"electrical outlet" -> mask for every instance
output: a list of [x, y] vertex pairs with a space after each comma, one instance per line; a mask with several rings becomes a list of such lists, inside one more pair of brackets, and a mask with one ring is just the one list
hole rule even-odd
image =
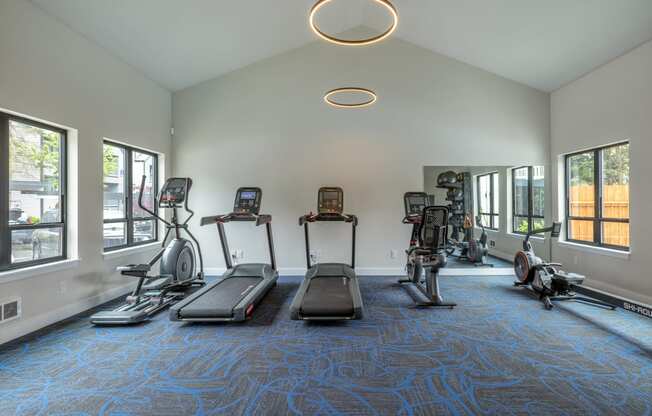
[[489, 244], [491, 248], [492, 247], [495, 247], [496, 245], [496, 244], [495, 240], [490, 240]]
[[67, 282], [65, 281], [60, 281], [59, 284], [59, 294], [65, 294], [67, 291]]
[[390, 259], [396, 259], [397, 255], [397, 250], [393, 249], [391, 249], [389, 255]]
[[573, 259], [573, 263], [574, 265], [578, 265], [579, 263], [579, 257], [576, 255], [574, 255]]
[[311, 262], [314, 263], [318, 263], [321, 256], [321, 250], [312, 249], [314, 250], [310, 250], [310, 254]]

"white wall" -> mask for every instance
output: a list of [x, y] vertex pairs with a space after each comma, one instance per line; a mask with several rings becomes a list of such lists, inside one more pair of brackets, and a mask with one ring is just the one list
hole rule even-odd
[[[553, 245], [553, 259], [566, 263], [569, 267], [588, 276], [587, 285], [652, 305], [652, 277], [650, 271], [650, 250], [652, 246], [652, 195], [650, 189], [652, 146], [652, 42], [649, 42], [553, 93], [551, 99], [551, 154], [554, 173], [562, 177], [564, 171], [557, 166], [558, 155], [623, 140], [630, 140], [631, 163], [630, 204], [631, 255], [627, 258], [609, 256], [607, 252], [590, 252], [565, 245]], [[554, 187], [555, 215], [559, 213], [558, 185]]]
[[[549, 95], [393, 38], [375, 46], [360, 48], [345, 48], [317, 42], [173, 94], [173, 117], [175, 132], [173, 147], [175, 174], [193, 177], [195, 184], [191, 198], [199, 216], [231, 211], [235, 189], [239, 186], [256, 185], [263, 188], [263, 211], [273, 214], [278, 260], [283, 272], [300, 272], [304, 266], [303, 235], [297, 223], [298, 216], [316, 208], [316, 190], [323, 185], [339, 185], [345, 189], [345, 210], [359, 215], [358, 264], [361, 273], [393, 273], [402, 269], [402, 256], [392, 260], [388, 255], [393, 248], [401, 254], [411, 231], [401, 223], [403, 212], [402, 194], [407, 190], [422, 189], [423, 165], [487, 165], [545, 164], [549, 158]], [[333, 88], [351, 85], [376, 89], [380, 99], [375, 106], [360, 110], [332, 109], [322, 102], [323, 93]], [[314, 233], [314, 246], [321, 244], [324, 261], [348, 254], [348, 229], [325, 231], [329, 225], [319, 224]], [[247, 261], [264, 255], [263, 232], [255, 242], [243, 223], [231, 226], [231, 249], [244, 248]], [[199, 230], [194, 223], [212, 272], [223, 266], [217, 235], [213, 227]]]
[[23, 114], [76, 129], [78, 134], [71, 134], [73, 165], [75, 154], [79, 154], [77, 170], [70, 172], [69, 198], [79, 198], [77, 221], [80, 263], [67, 269], [10, 281], [0, 274], [0, 299], [22, 296], [23, 319], [0, 325], [0, 344], [76, 313], [123, 293], [125, 284], [133, 286], [135, 282], [116, 275], [113, 270], [117, 264], [146, 261], [152, 250], [132, 256], [105, 260], [102, 254], [102, 138], [107, 137], [166, 154], [170, 152], [171, 94], [144, 77], [24, 0], [2, 0], [0, 6], [0, 108]]

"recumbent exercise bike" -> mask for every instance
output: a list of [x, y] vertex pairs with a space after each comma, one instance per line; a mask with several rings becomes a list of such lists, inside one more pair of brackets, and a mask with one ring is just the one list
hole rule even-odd
[[[428, 200], [427, 194], [422, 192], [408, 192], [404, 196], [406, 214], [402, 222], [412, 225], [412, 231], [409, 248], [406, 252], [407, 258], [406, 268], [407, 272], [407, 278], [398, 280], [398, 284], [405, 284], [417, 307], [429, 307], [454, 308], [457, 303], [444, 302], [440, 292], [438, 281], [439, 270], [447, 264], [446, 250], [449, 212], [446, 206], [427, 206]], [[425, 270], [425, 282], [421, 281]]]

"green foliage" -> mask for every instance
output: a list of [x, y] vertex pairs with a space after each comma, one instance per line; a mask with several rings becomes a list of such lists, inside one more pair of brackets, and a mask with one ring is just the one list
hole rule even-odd
[[[601, 152], [603, 160], [603, 169], [604, 183], [607, 185], [624, 184], [629, 184], [630, 161], [629, 163], [629, 145], [625, 144], [607, 148]], [[571, 186], [584, 185], [593, 185], [595, 169], [594, 156], [593, 151], [581, 154], [570, 157], [570, 162]]]
[[605, 185], [629, 184], [629, 178], [630, 167], [629, 162], [629, 144], [617, 146], [606, 149], [603, 152], [603, 172]]
[[115, 154], [110, 146], [103, 145], [103, 172], [104, 176], [116, 176], [118, 173], [118, 166], [119, 156]]
[[519, 223], [518, 224], [516, 231], [520, 232], [521, 233], [527, 233], [528, 231], [528, 221], [525, 219], [521, 219]]
[[[9, 149], [10, 155], [10, 171], [15, 172], [18, 163], [29, 163], [30, 168], [34, 167], [40, 170], [40, 174], [44, 182], [49, 182], [52, 186], [52, 191], [59, 191], [60, 153], [60, 135], [55, 132], [49, 131], [26, 125], [21, 125], [21, 132], [17, 131], [16, 127], [10, 123], [10, 137], [11, 137]], [[40, 145], [26, 140], [22, 137], [25, 133], [29, 133], [38, 135], [42, 138]]]

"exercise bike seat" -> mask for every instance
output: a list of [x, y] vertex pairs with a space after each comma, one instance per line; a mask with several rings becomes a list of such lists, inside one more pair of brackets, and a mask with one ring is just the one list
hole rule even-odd
[[576, 273], [568, 272], [561, 270], [559, 270], [554, 273], [554, 279], [562, 280], [567, 283], [573, 285], [581, 285], [585, 279], [585, 276]]

